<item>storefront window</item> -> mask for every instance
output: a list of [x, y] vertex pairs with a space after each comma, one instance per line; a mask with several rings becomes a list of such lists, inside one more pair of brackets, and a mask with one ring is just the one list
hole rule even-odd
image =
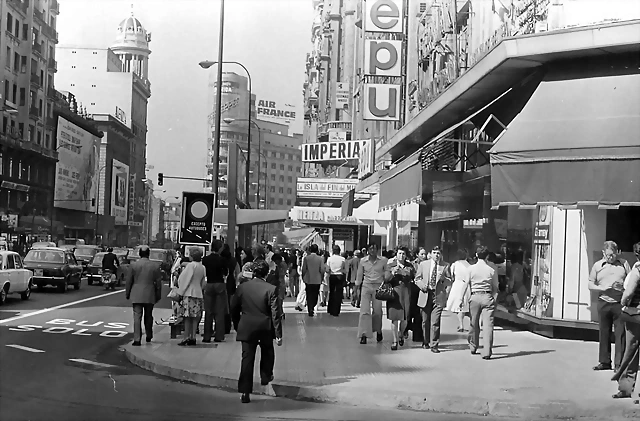
[[543, 317], [547, 315], [551, 298], [551, 247], [552, 207], [548, 206], [540, 206], [537, 210], [537, 217], [535, 221], [535, 229], [533, 235], [533, 255], [529, 266], [530, 270], [531, 287], [526, 301], [523, 310], [537, 317]]

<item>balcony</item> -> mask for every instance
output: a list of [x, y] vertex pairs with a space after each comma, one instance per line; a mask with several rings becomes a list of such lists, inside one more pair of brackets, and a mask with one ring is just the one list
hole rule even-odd
[[53, 42], [57, 44], [58, 42], [58, 34], [56, 30], [48, 24], [45, 23], [42, 27], [42, 32], [46, 37], [50, 38]]
[[48, 64], [48, 69], [50, 69], [54, 71], [55, 72], [57, 72], [57, 62], [55, 59], [51, 58], [49, 58], [48, 61], [47, 66]]
[[42, 43], [38, 43], [36, 42], [32, 47], [32, 51], [37, 54], [42, 58], [44, 58], [42, 50], [43, 50], [43, 48]]
[[331, 121], [326, 123], [321, 124], [318, 131], [318, 135], [321, 136], [327, 135], [330, 130], [351, 132], [352, 127], [352, 123], [348, 121]]
[[49, 86], [46, 91], [47, 97], [51, 99], [56, 100], [57, 98], [57, 92], [54, 87]]
[[50, 8], [51, 12], [59, 15], [60, 11], [59, 10], [59, 4], [57, 0], [51, 0], [51, 3]]
[[28, 10], [28, 4], [23, 1], [19, 0], [8, 0], [8, 4], [12, 5], [15, 9], [19, 11], [26, 17]]
[[36, 107], [30, 107], [29, 112], [29, 113], [31, 117], [35, 117], [37, 119], [40, 117], [41, 113], [40, 114], [40, 109]]
[[32, 86], [42, 89], [42, 82], [39, 75], [35, 74], [31, 74], [30, 77], [30, 81]]
[[41, 11], [34, 8], [34, 16], [41, 24], [46, 25], [46, 23], [44, 11]]

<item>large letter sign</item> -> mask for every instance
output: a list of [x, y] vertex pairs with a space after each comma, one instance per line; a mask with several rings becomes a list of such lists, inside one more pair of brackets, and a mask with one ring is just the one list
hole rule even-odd
[[397, 77], [401, 76], [402, 48], [402, 41], [394, 40], [366, 40], [365, 45], [365, 75]]
[[380, 120], [395, 121], [399, 120], [400, 102], [400, 85], [382, 84], [366, 84], [364, 99], [365, 103], [364, 116], [364, 120]]
[[403, 0], [366, 0], [365, 32], [376, 32], [399, 33], [403, 31]]

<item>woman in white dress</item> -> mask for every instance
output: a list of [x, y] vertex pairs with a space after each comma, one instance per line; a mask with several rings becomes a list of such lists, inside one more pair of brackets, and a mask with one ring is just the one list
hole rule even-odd
[[458, 320], [458, 332], [464, 332], [464, 315], [469, 316], [469, 303], [470, 293], [466, 286], [469, 281], [468, 269], [470, 265], [467, 260], [468, 254], [467, 249], [461, 249], [457, 251], [456, 260], [451, 266], [451, 273], [454, 280], [447, 303], [446, 310], [457, 314]]

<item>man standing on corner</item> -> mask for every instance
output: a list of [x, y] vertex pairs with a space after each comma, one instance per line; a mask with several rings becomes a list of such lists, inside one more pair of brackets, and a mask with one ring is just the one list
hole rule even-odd
[[253, 376], [256, 350], [259, 344], [261, 351], [260, 369], [261, 385], [267, 385], [274, 379], [273, 370], [275, 362], [275, 353], [273, 345], [274, 338], [278, 346], [282, 346], [282, 316], [275, 287], [266, 282], [266, 278], [269, 273], [269, 265], [264, 261], [254, 262], [253, 273], [253, 278], [239, 285], [235, 295], [232, 300], [231, 311], [233, 322], [238, 326], [236, 340], [242, 342], [242, 358], [241, 369], [238, 382], [238, 390], [242, 395], [242, 403], [249, 403], [253, 385]]
[[368, 256], [361, 259], [358, 269], [356, 280], [356, 288], [361, 287], [361, 302], [358, 331], [360, 342], [363, 345], [367, 343], [367, 338], [376, 332], [377, 343], [383, 341], [382, 328], [382, 302], [375, 297], [376, 292], [382, 283], [391, 279], [391, 273], [387, 266], [387, 258], [378, 255], [378, 250], [377, 245], [372, 243], [367, 248]]
[[[214, 342], [223, 342], [225, 334], [225, 316], [228, 310], [228, 303], [226, 285], [226, 277], [228, 273], [228, 264], [223, 257], [219, 254], [223, 247], [223, 243], [217, 239], [212, 242], [212, 252], [202, 259], [202, 263], [205, 268], [207, 282], [204, 293], [204, 306], [205, 314], [203, 343], [210, 343], [212, 335], [214, 336]], [[215, 320], [215, 333], [214, 330], [214, 318]]]
[[611, 340], [612, 328], [615, 334], [615, 352], [614, 363], [616, 372], [622, 360], [626, 343], [624, 322], [620, 319], [622, 308], [621, 301], [623, 294], [625, 280], [631, 269], [627, 261], [618, 256], [618, 245], [612, 241], [606, 241], [603, 246], [603, 258], [595, 263], [591, 271], [589, 279], [589, 289], [598, 293], [599, 339], [599, 364], [592, 368], [597, 371], [611, 369]]
[[308, 314], [311, 318], [314, 316], [315, 307], [317, 306], [320, 290], [320, 286], [324, 276], [324, 260], [319, 254], [319, 249], [316, 244], [312, 244], [309, 248], [309, 254], [303, 259], [302, 268], [302, 272], [303, 280], [306, 286], [306, 294]]
[[434, 353], [440, 353], [439, 346], [441, 319], [443, 310], [446, 305], [452, 282], [448, 263], [442, 261], [442, 254], [440, 248], [436, 246], [432, 250], [430, 254], [431, 258], [420, 263], [415, 279], [416, 285], [420, 288], [420, 292], [418, 300], [418, 306], [421, 310], [422, 319], [423, 341], [423, 349], [430, 349]]
[[134, 320], [134, 338], [132, 346], [141, 346], [142, 329], [141, 325], [143, 317], [146, 336], [146, 342], [151, 342], [153, 335], [153, 309], [155, 304], [160, 301], [162, 292], [162, 284], [163, 276], [158, 264], [149, 260], [150, 250], [148, 246], [144, 245], [139, 247], [139, 253], [140, 259], [132, 264], [126, 276], [126, 299], [131, 301], [133, 306]]
[[471, 353], [476, 355], [479, 344], [480, 326], [480, 321], [482, 320], [483, 347], [482, 352], [482, 358], [486, 360], [490, 359], [492, 354], [493, 337], [494, 315], [496, 300], [499, 290], [499, 279], [497, 270], [490, 265], [487, 260], [489, 253], [488, 248], [484, 246], [479, 246], [476, 253], [478, 260], [476, 264], [470, 266], [468, 270], [469, 281], [462, 297], [466, 296], [466, 289], [471, 287], [471, 294], [469, 304], [469, 308], [471, 316], [471, 325], [469, 335], [469, 342]]

